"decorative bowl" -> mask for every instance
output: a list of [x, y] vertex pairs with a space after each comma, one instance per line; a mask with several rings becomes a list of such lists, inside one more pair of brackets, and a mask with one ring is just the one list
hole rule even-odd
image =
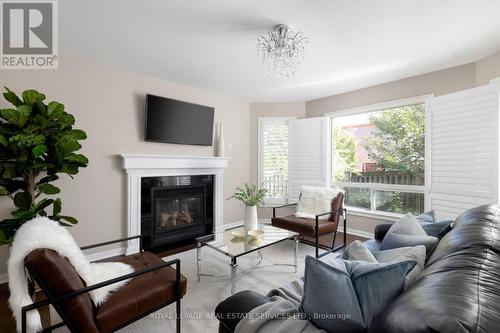
[[231, 231], [231, 233], [234, 238], [241, 239], [245, 237], [245, 232], [241, 231]]
[[247, 232], [249, 236], [253, 238], [254, 239], [260, 239], [264, 234], [264, 232], [260, 230], [252, 230]]

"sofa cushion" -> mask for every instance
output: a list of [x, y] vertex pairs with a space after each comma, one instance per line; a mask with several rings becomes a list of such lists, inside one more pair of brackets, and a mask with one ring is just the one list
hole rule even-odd
[[384, 264], [366, 263], [359, 261], [345, 261], [339, 258], [326, 263], [307, 255], [304, 282], [304, 294], [300, 308], [316, 326], [330, 332], [364, 332], [370, 325], [374, 316], [382, 310], [403, 291], [406, 273], [413, 268], [415, 262], [404, 262], [393, 264]]
[[425, 268], [426, 252], [425, 246], [421, 245], [411, 247], [404, 247], [381, 251], [377, 251], [373, 252], [373, 255], [376, 259], [379, 262], [388, 264], [401, 262], [404, 261], [415, 261], [416, 263], [415, 267], [406, 275], [405, 284], [405, 289], [407, 289], [413, 285], [421, 276], [422, 272]]
[[372, 253], [364, 243], [358, 240], [355, 240], [345, 248], [342, 258], [345, 260], [351, 260], [351, 261], [355, 260], [374, 263], [378, 263], [377, 259], [373, 255]]
[[453, 220], [444, 220], [435, 223], [422, 225], [422, 227], [428, 236], [433, 236], [439, 239], [443, 238], [452, 228], [451, 226], [453, 222]]
[[467, 210], [463, 213], [455, 220], [453, 230], [446, 234], [436, 247], [429, 260], [428, 265], [429, 265], [446, 256], [456, 252], [459, 250], [473, 247], [490, 248], [495, 251], [500, 252], [500, 225], [496, 222], [499, 219], [500, 211], [497, 205], [486, 205]]
[[421, 226], [417, 221], [415, 216], [409, 213], [408, 213], [395, 223], [389, 230], [383, 240], [380, 250], [386, 250], [401, 247], [409, 247], [419, 245], [423, 245], [426, 247], [427, 253], [431, 253], [438, 240], [436, 237], [428, 236]]
[[[174, 301], [176, 297], [175, 289], [176, 277], [176, 270], [171, 267], [165, 267], [136, 277], [130, 280], [128, 284], [115, 291], [110, 294], [108, 299], [98, 308], [95, 320], [101, 332], [108, 332], [141, 315], [160, 306]], [[122, 262], [132, 266], [136, 272], [162, 264], [163, 260], [157, 256], [149, 252], [140, 253], [120, 258], [114, 261]], [[185, 295], [187, 286], [187, 280], [181, 273], [180, 286], [180, 296]]]
[[367, 262], [382, 263], [390, 264], [405, 261], [415, 261], [416, 263], [415, 267], [407, 274], [405, 281], [405, 289], [413, 285], [420, 276], [425, 267], [426, 251], [425, 247], [421, 245], [413, 247], [404, 247], [381, 251], [370, 251], [366, 244], [358, 240], [356, 240], [349, 245], [345, 250], [342, 258], [346, 260], [358, 260]]

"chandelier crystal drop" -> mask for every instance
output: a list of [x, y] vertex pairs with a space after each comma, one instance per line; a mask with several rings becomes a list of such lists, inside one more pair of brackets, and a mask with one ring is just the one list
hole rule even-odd
[[309, 40], [301, 31], [296, 33], [290, 30], [288, 26], [281, 24], [276, 26], [273, 30], [269, 31], [267, 36], [259, 36], [257, 39], [257, 47], [258, 55], [261, 59], [263, 64], [267, 66], [267, 74], [272, 77], [289, 78], [295, 74], [298, 66], [304, 57], [305, 46]]

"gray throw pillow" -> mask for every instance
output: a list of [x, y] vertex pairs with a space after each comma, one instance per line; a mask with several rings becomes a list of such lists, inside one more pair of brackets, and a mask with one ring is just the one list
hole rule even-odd
[[383, 240], [381, 245], [380, 250], [385, 250], [402, 247], [410, 247], [418, 245], [425, 245], [427, 253], [431, 253], [438, 241], [437, 237], [428, 236], [422, 227], [417, 221], [415, 216], [409, 213], [408, 213], [395, 223], [389, 230]]
[[345, 248], [342, 258], [346, 260], [355, 260], [368, 262], [377, 263], [378, 262], [369, 249], [365, 246], [363, 242], [357, 240], [354, 241]]
[[421, 245], [411, 247], [404, 247], [382, 251], [377, 251], [373, 252], [373, 255], [376, 259], [379, 262], [388, 264], [401, 262], [406, 261], [415, 261], [416, 263], [415, 267], [406, 275], [405, 284], [405, 289], [411, 287], [418, 279], [422, 273], [425, 268], [426, 252], [425, 246]]
[[379, 313], [403, 291], [406, 274], [414, 267], [415, 262], [403, 262], [392, 264], [385, 264], [367, 263], [359, 261], [345, 261], [339, 258], [327, 264], [310, 256], [307, 256], [304, 280], [304, 295], [302, 299], [300, 308], [314, 325], [329, 332], [365, 332], [372, 322], [374, 317]]

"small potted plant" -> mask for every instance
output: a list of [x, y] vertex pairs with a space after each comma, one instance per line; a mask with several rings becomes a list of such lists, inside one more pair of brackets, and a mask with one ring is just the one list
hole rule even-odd
[[258, 228], [257, 206], [263, 205], [263, 201], [267, 191], [266, 189], [258, 189], [257, 184], [249, 184], [245, 183], [242, 187], [236, 187], [235, 192], [229, 199], [236, 199], [240, 201], [245, 205], [244, 226], [245, 231], [257, 230]]

